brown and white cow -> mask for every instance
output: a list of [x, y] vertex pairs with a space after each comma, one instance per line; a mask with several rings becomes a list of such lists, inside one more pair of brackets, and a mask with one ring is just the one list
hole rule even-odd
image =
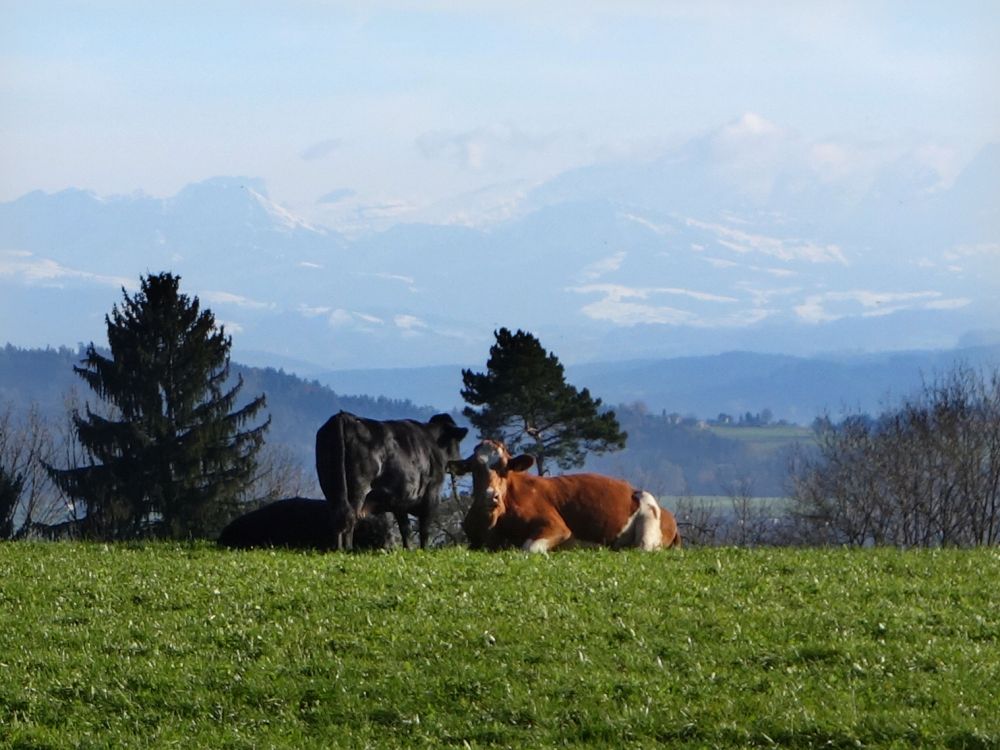
[[533, 552], [545, 552], [561, 545], [586, 544], [616, 548], [635, 547], [646, 549], [680, 546], [681, 542], [673, 514], [661, 508], [649, 492], [638, 491], [624, 481], [596, 474], [577, 474], [543, 478], [527, 473], [535, 461], [530, 455], [511, 456], [502, 444], [488, 440], [479, 444], [468, 459], [449, 462], [448, 469], [458, 475], [473, 474], [473, 503], [462, 524], [471, 547], [493, 549], [514, 546]]

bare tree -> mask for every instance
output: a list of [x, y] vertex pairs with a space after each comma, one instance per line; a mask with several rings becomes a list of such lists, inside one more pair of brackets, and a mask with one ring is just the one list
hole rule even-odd
[[16, 492], [8, 492], [8, 500], [0, 510], [0, 536], [13, 537], [26, 534], [36, 525], [51, 525], [69, 520], [72, 514], [65, 498], [52, 481], [44, 465], [54, 457], [57, 442], [49, 423], [35, 404], [30, 405], [23, 413], [17, 414], [13, 404], [9, 403], [0, 408], [0, 471], [9, 477], [16, 478]]
[[321, 497], [312, 467], [307, 470], [291, 449], [284, 445], [265, 443], [257, 456], [255, 472], [250, 482], [241, 494], [241, 505], [248, 507], [256, 507], [285, 498], [298, 497]]
[[708, 498], [694, 496], [687, 487], [684, 494], [679, 497], [676, 504], [675, 515], [682, 538], [685, 545], [700, 546], [711, 546], [724, 543], [723, 520], [718, 505]]
[[471, 488], [471, 479], [460, 479], [451, 474], [445, 485], [445, 490], [431, 523], [431, 544], [435, 547], [449, 546], [466, 544], [468, 540], [462, 525], [464, 519], [472, 503]]
[[988, 377], [963, 365], [925, 385], [919, 393], [873, 420], [863, 415], [850, 416], [835, 426], [828, 420], [819, 421], [819, 456], [798, 460], [791, 476], [795, 513], [802, 527], [812, 526], [812, 536], [825, 536], [827, 541], [854, 545], [889, 544], [905, 547], [968, 546], [1000, 542], [1000, 376], [996, 370]]
[[767, 535], [769, 516], [763, 509], [761, 502], [754, 497], [752, 478], [743, 477], [727, 483], [726, 490], [730, 503], [731, 517], [726, 536], [728, 542], [743, 547], [750, 547], [768, 543]]

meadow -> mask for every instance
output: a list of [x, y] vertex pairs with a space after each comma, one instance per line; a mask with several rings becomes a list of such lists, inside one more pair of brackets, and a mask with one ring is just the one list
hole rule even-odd
[[206, 544], [109, 545], [66, 543], [0, 543], [0, 748], [210, 747], [214, 748], [509, 747], [1000, 747], [1000, 551], [692, 549], [654, 553], [579, 551], [541, 556], [472, 553], [462, 549], [364, 555], [223, 551]]

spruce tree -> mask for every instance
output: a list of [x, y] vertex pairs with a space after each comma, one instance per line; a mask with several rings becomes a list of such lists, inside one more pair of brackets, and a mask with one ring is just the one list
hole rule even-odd
[[179, 293], [179, 278], [167, 272], [143, 277], [140, 290], [132, 297], [124, 288], [122, 306], [115, 305], [106, 320], [110, 357], [102, 355], [91, 342], [81, 365], [73, 368], [107, 405], [102, 416], [87, 406], [85, 416], [75, 411], [72, 418], [79, 441], [92, 462], [88, 465], [50, 471], [57, 484], [71, 497], [86, 504], [88, 532], [102, 538], [119, 539], [148, 534], [176, 538], [198, 537], [215, 530], [233, 511], [256, 466], [255, 458], [270, 420], [244, 430], [266, 403], [262, 394], [240, 408], [235, 408], [243, 377], [229, 384], [231, 340], [209, 309], [201, 310], [199, 300]]
[[627, 437], [622, 431], [613, 411], [601, 409], [601, 399], [592, 398], [587, 388], [579, 390], [565, 381], [564, 368], [555, 355], [547, 352], [532, 334], [519, 330], [515, 334], [502, 327], [495, 333], [496, 343], [491, 347], [486, 373], [462, 370], [464, 387], [461, 392], [463, 399], [471, 405], [462, 411], [477, 429], [481, 438], [502, 439], [512, 453], [529, 452], [535, 456], [539, 474], [544, 474], [550, 461], [565, 469], [581, 466], [587, 452], [602, 452], [623, 448]]

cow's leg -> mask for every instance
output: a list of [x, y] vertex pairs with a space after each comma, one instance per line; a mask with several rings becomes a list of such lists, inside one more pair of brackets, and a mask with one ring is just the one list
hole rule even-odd
[[404, 549], [409, 549], [410, 524], [409, 515], [406, 511], [398, 511], [393, 513], [399, 527], [402, 543]]
[[421, 549], [426, 549], [429, 541], [431, 516], [430, 512], [424, 509], [418, 517], [418, 526], [419, 544]]
[[422, 501], [416, 512], [418, 523], [419, 544], [421, 549], [426, 549], [430, 538], [430, 528], [436, 508], [436, 495], [432, 496], [425, 496]]
[[396, 520], [400, 532], [403, 549], [409, 549], [409, 541], [410, 523], [407, 509], [410, 505], [401, 489], [380, 484], [368, 490], [364, 503], [365, 512], [370, 515], [391, 512]]
[[330, 522], [331, 528], [334, 538], [334, 548], [338, 550], [350, 550], [352, 541], [355, 514], [351, 508], [345, 506], [335, 507], [330, 503]]
[[539, 552], [544, 553], [555, 548], [572, 537], [572, 532], [561, 519], [553, 519], [546, 524], [536, 527], [529, 538], [522, 545], [523, 550], [529, 552]]
[[352, 510], [348, 510], [343, 521], [342, 529], [339, 535], [338, 546], [340, 550], [353, 551], [353, 538], [354, 532], [357, 522], [357, 514]]

